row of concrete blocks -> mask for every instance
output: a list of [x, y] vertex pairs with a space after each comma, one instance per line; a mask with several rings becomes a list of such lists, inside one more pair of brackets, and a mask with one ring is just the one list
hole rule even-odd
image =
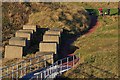
[[16, 31], [15, 36], [16, 37], [11, 37], [13, 38], [9, 39], [9, 45], [6, 45], [5, 48], [5, 58], [13, 59], [14, 58], [22, 58], [22, 57], [25, 53], [27, 48], [29, 48], [31, 44], [30, 45], [32, 38], [33, 40], [34, 33], [36, 32], [37, 28], [37, 26], [35, 25], [23, 25], [23, 29], [21, 30]]
[[42, 40], [39, 44], [39, 52], [40, 54], [44, 52], [46, 53], [50, 53], [51, 54], [46, 54], [48, 58], [51, 58], [49, 57], [54, 58], [47, 61], [52, 64], [54, 61], [54, 59], [58, 57], [58, 53], [57, 55], [59, 49], [61, 38], [61, 34], [63, 31], [64, 30], [60, 29], [56, 28], [58, 29], [54, 28], [52, 29], [51, 29], [45, 32], [45, 34], [43, 36], [43, 42]]
[[[23, 28], [23, 30], [18, 30], [15, 35], [15, 37], [11, 38], [9, 41], [9, 45], [5, 46], [5, 58], [11, 58], [9, 59], [14, 58], [22, 58], [22, 57], [25, 53], [24, 54], [26, 47], [30, 46], [30, 41], [32, 38], [35, 31], [36, 33], [36, 26], [26, 25], [24, 25]], [[43, 37], [43, 41], [39, 44], [39, 50], [41, 51], [38, 51], [42, 53], [44, 52], [48, 53], [49, 52], [54, 52], [54, 54], [57, 54], [58, 45], [60, 44], [60, 40], [62, 29], [57, 29], [53, 28], [55, 29], [51, 29], [47, 31], [46, 31]]]

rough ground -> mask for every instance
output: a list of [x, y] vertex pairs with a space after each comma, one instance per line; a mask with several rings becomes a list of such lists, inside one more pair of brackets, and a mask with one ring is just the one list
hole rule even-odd
[[[103, 78], [101, 79], [108, 78], [117, 78], [118, 74], [118, 44], [118, 25], [117, 16], [106, 16], [104, 17], [98, 17], [98, 19], [99, 25], [95, 26], [93, 26], [97, 28], [93, 28], [92, 31], [88, 32], [88, 34], [82, 36], [77, 39], [74, 43], [79, 49], [74, 52], [75, 53], [80, 53], [81, 59], [80, 65], [79, 63], [76, 67], [76, 68], [65, 73], [64, 76], [69, 79], [78, 78], [93, 78], [91, 79], [99, 78]], [[110, 24], [113, 22], [114, 22], [114, 24]]]

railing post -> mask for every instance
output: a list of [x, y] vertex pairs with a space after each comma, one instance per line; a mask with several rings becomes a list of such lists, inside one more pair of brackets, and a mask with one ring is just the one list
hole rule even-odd
[[73, 68], [74, 66], [74, 54], [73, 56]]
[[[9, 67], [7, 67], [7, 74], [9, 74]], [[9, 78], [9, 76], [7, 75], [8, 80]]]
[[39, 77], [37, 73], [37, 80], [39, 80]]
[[52, 72], [51, 66], [50, 65], [50, 75]]
[[30, 61], [30, 73], [31, 71], [31, 66], [32, 62], [31, 64], [31, 58]]
[[40, 67], [40, 56], [38, 56], [38, 70]]
[[18, 72], [19, 74], [18, 69], [18, 65], [17, 63], [16, 72], [16, 80], [18, 80], [19, 76], [18, 78]]
[[12, 80], [14, 80], [14, 66], [12, 66]]
[[[62, 59], [61, 62], [60, 71], [62, 71]], [[61, 72], [60, 73], [61, 75]]]
[[46, 72], [44, 70], [44, 78], [46, 78]]
[[46, 56], [44, 54], [44, 64], [46, 68]]
[[49, 75], [49, 69], [47, 69], [47, 75]]
[[21, 71], [20, 69], [21, 73], [20, 77], [24, 76], [21, 74], [23, 73], [22, 70], [23, 69], [22, 62], [21, 63]]
[[51, 55], [51, 57], [52, 65], [54, 63], [53, 59], [53, 55]]
[[[58, 60], [56, 63], [56, 66], [58, 66]], [[57, 68], [57, 72], [59, 72], [58, 67]]]
[[24, 64], [25, 63], [24, 69], [25, 67], [24, 71], [25, 69], [24, 73], [25, 71], [25, 75], [27, 73], [26, 70], [26, 65], [27, 67], [26, 62], [25, 60]]
[[40, 80], [42, 80], [42, 72], [39, 74], [41, 75]]
[[68, 68], [68, 64], [69, 58], [67, 56], [67, 70]]

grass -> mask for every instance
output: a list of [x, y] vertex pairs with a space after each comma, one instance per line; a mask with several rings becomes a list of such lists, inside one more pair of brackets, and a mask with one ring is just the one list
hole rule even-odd
[[118, 2], [73, 2], [69, 3], [63, 3], [61, 4], [65, 4], [69, 5], [67, 4], [71, 5], [75, 4], [81, 6], [82, 6], [87, 9], [91, 9], [102, 8], [100, 7], [105, 8], [117, 8], [118, 6]]
[[[76, 77], [77, 78], [114, 78], [118, 76], [118, 44], [118, 23], [117, 18], [114, 22], [112, 19], [117, 17], [114, 16], [110, 17], [109, 16], [106, 18], [99, 18], [99, 25], [96, 30], [92, 33], [87, 35], [84, 35], [78, 38], [73, 44], [80, 48], [74, 53], [80, 53], [80, 56], [82, 60], [83, 58], [83, 62], [80, 61], [81, 63], [77, 65], [77, 67], [76, 68], [69, 71], [64, 74], [64, 76], [69, 78], [71, 79]], [[109, 21], [107, 23], [103, 22], [105, 21]], [[110, 24], [113, 23], [115, 24]], [[73, 75], [70, 74], [72, 73]]]
[[[66, 5], [68, 6], [63, 8], [65, 9], [59, 10], [61, 9], [55, 10], [55, 8], [53, 12], [53, 8], [47, 8], [52, 6], [42, 4], [38, 6], [36, 4], [30, 5], [33, 7], [29, 8], [36, 11], [30, 15], [29, 18], [29, 24], [38, 24], [44, 26], [42, 27], [50, 26], [48, 27], [55, 26], [64, 26], [69, 28], [72, 25], [67, 23], [72, 19], [71, 17], [72, 15], [73, 19], [72, 26], [78, 26], [79, 22], [77, 24], [76, 21], [76, 16], [75, 18], [76, 15], [78, 20], [80, 17], [78, 13], [76, 12], [78, 11], [85, 8], [89, 9], [96, 9], [95, 12], [98, 8], [103, 7], [104, 7], [104, 10], [106, 10], [106, 8], [112, 8], [111, 11], [111, 16], [99, 17], [98, 16], [99, 24], [99, 25], [95, 31], [95, 32], [92, 33], [88, 35], [84, 35], [80, 37], [75, 41], [73, 45], [77, 46], [80, 48], [75, 51], [75, 55], [76, 53], [80, 53], [81, 61], [80, 61], [81, 63], [76, 66], [76, 68], [69, 71], [63, 75], [69, 78], [94, 78], [92, 77], [99, 78], [107, 78], [116, 77], [114, 76], [118, 75], [117, 68], [117, 63], [118, 56], [117, 52], [118, 48], [118, 27], [118, 17], [119, 16], [113, 15], [117, 13], [117, 7], [118, 7], [117, 3], [94, 3], [90, 2], [92, 3], [61, 3], [59, 4]], [[65, 16], [57, 13], [62, 13], [58, 11], [61, 11], [65, 13], [66, 17], [66, 19], [64, 19]], [[8, 22], [6, 19], [5, 25], [7, 25], [8, 27], [9, 20], [8, 18]], [[8, 61], [9, 64], [13, 64], [11, 63], [15, 61]], [[61, 20], [56, 19], [60, 16]], [[16, 63], [19, 60], [15, 60]], [[56, 5], [52, 5], [53, 7]], [[24, 11], [18, 10], [22, 12]], [[5, 10], [6, 14], [9, 14], [6, 12]], [[7, 63], [3, 63], [6, 64], [7, 66]], [[30, 6], [27, 4], [26, 4], [26, 5]], [[7, 19], [7, 18], [8, 17], [4, 18]], [[8, 9], [10, 8], [5, 8]], [[69, 13], [70, 15], [67, 14]], [[6, 5], [5, 7], [7, 7]], [[37, 6], [37, 8], [35, 7]], [[84, 8], [82, 8], [83, 6]], [[12, 9], [11, 7], [10, 9]], [[20, 21], [22, 21], [21, 19]], [[17, 28], [16, 26], [15, 28]], [[69, 35], [68, 37], [70, 37]], [[98, 15], [98, 12], [97, 13]], [[53, 15], [55, 16], [52, 16]], [[33, 55], [34, 57], [34, 54]], [[30, 56], [31, 58], [31, 55]]]

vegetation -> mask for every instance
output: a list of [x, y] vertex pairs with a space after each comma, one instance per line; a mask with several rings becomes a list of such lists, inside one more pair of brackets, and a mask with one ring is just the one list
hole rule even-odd
[[[88, 79], [99, 78], [103, 79], [106, 78], [117, 78], [118, 76], [118, 44], [118, 16], [116, 15], [114, 16], [108, 16], [98, 17], [98, 25], [95, 26], [97, 27], [93, 32], [89, 34], [83, 35], [76, 40], [73, 44], [79, 48], [79, 49], [74, 52], [76, 55], [76, 53], [80, 53], [80, 59], [81, 57], [80, 64], [79, 64], [73, 69], [67, 72], [62, 76], [65, 77], [69, 79], [78, 78], [90, 78]], [[114, 24], [111, 24], [112, 23]]]
[[[40, 26], [41, 27], [62, 27], [68, 31], [68, 32], [72, 32], [73, 34], [80, 33], [88, 28], [90, 24], [90, 18], [87, 12], [91, 12], [91, 11], [95, 13], [95, 15], [98, 15], [98, 11], [97, 9], [101, 7], [104, 8], [103, 11], [106, 11], [107, 8], [112, 8], [110, 13], [112, 14], [109, 16], [99, 16], [97, 17], [98, 25], [96, 24], [97, 27], [95, 29], [91, 34], [87, 34], [78, 36], [76, 40], [75, 39], [71, 45], [77, 46], [78, 48], [74, 53], [74, 54], [79, 53], [81, 58], [80, 62], [77, 66], [63, 75], [61, 76], [65, 77], [69, 79], [78, 78], [116, 78], [118, 75], [118, 48], [118, 15], [117, 17], [118, 12], [117, 7], [117, 3], [86, 3], [82, 2], [84, 3], [3, 3], [3, 13], [3, 35], [3, 39], [7, 39], [11, 37], [10, 34], [13, 34], [15, 29], [16, 30], [22, 28], [22, 25], [27, 23], [28, 24], [36, 24]], [[67, 36], [63, 36], [66, 38], [63, 40], [71, 40], [78, 35], [71, 36], [69, 35]], [[8, 37], [5, 36], [9, 35], [8, 36]]]

